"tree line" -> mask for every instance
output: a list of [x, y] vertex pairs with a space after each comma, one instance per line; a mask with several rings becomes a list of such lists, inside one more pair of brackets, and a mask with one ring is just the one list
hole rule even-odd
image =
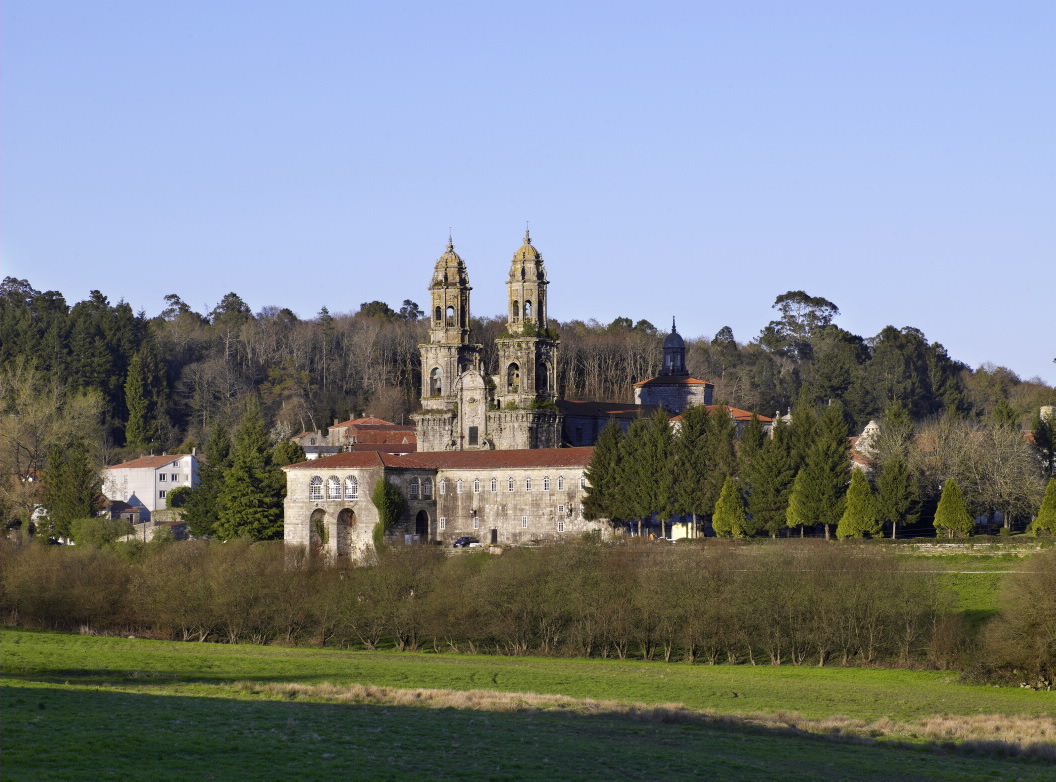
[[[858, 445], [864, 469], [853, 469], [848, 414], [839, 400], [820, 405], [804, 393], [792, 412], [791, 423], [777, 420], [769, 437], [756, 415], [737, 438], [735, 423], [721, 405], [712, 412], [705, 406], [691, 406], [680, 415], [676, 427], [664, 412], [634, 421], [627, 432], [613, 422], [602, 433], [587, 471], [588, 487], [583, 511], [588, 519], [608, 519], [617, 529], [628, 525], [642, 535], [643, 526], [658, 522], [663, 537], [672, 518], [688, 518], [691, 530], [707, 523], [718, 537], [784, 536], [821, 530], [826, 539], [834, 533], [841, 539], [887, 534], [896, 538], [900, 529], [928, 524], [948, 535], [972, 535], [976, 518], [1001, 519], [1004, 529], [1028, 522], [1041, 511], [1046, 479], [1053, 480], [1051, 445], [1046, 446], [1056, 421], [1039, 421], [1032, 438], [1000, 414], [981, 420], [951, 414], [915, 423], [902, 405], [895, 401], [881, 418], [879, 433]], [[1045, 514], [1032, 529], [1050, 531]]]
[[976, 636], [954, 610], [954, 597], [938, 576], [885, 549], [865, 546], [849, 548], [808, 541], [775, 547], [742, 546], [735, 543], [665, 547], [574, 545], [509, 550], [499, 558], [483, 553], [449, 557], [432, 547], [397, 547], [383, 551], [373, 567], [325, 567], [307, 551], [288, 552], [279, 544], [193, 542], [176, 545], [159, 540], [150, 544], [128, 543], [109, 548], [0, 544], [0, 608], [5, 620], [23, 625], [203, 642], [315, 644], [341, 648], [597, 657], [716, 664], [932, 666], [965, 670], [984, 677], [1051, 683], [1056, 667], [1051, 621], [1037, 621], [1054, 610], [1056, 551], [1041, 552], [1008, 578], [997, 617]]
[[[301, 431], [323, 429], [334, 419], [366, 414], [402, 423], [416, 407], [421, 375], [418, 345], [426, 339], [427, 325], [417, 304], [407, 298], [398, 309], [379, 301], [363, 302], [356, 313], [332, 314], [324, 307], [313, 318], [300, 318], [289, 309], [268, 305], [256, 313], [233, 291], [206, 312], [197, 312], [177, 294], [166, 295], [161, 313], [152, 318], [123, 301], [114, 304], [99, 290], [71, 306], [58, 291], [38, 291], [27, 281], [7, 277], [0, 285], [0, 494], [0, 510], [7, 521], [24, 518], [40, 500], [40, 479], [53, 444], [62, 449], [82, 440], [97, 467], [154, 451], [185, 452], [208, 443], [217, 428], [232, 436], [251, 396], [257, 400], [272, 445]], [[691, 373], [715, 383], [717, 397], [766, 414], [788, 410], [805, 390], [815, 399], [840, 399], [847, 420], [855, 430], [898, 400], [916, 423], [947, 412], [976, 422], [999, 414], [1026, 424], [1040, 405], [1056, 402], [1054, 389], [1036, 381], [1023, 381], [1004, 367], [985, 366], [970, 371], [916, 329], [888, 327], [870, 339], [843, 331], [834, 321], [839, 311], [832, 302], [794, 290], [776, 298], [777, 317], [748, 342], [738, 342], [729, 328], [721, 328], [713, 339], [687, 339], [687, 362]], [[646, 320], [621, 317], [608, 324], [579, 319], [556, 324], [562, 341], [557, 386], [565, 398], [631, 402], [633, 382], [656, 375], [661, 367], [663, 333]], [[494, 340], [507, 327], [503, 316], [471, 321], [471, 339], [484, 345], [484, 369], [498, 373]]]

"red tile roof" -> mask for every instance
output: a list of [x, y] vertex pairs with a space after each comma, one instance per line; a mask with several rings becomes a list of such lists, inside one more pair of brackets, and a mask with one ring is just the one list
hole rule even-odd
[[640, 387], [648, 385], [697, 385], [714, 386], [708, 381], [690, 377], [668, 376], [657, 376], [634, 384], [635, 387]]
[[395, 424], [386, 420], [370, 417], [353, 419], [332, 425], [329, 429], [353, 426], [395, 426]]
[[285, 470], [310, 470], [321, 471], [331, 468], [358, 468], [362, 469], [383, 466], [395, 468], [420, 469], [523, 469], [545, 467], [562, 468], [586, 467], [589, 463], [594, 451], [592, 446], [571, 448], [476, 451], [450, 451], [422, 452], [405, 455], [396, 455], [383, 452], [347, 452], [286, 466]]
[[[751, 411], [741, 409], [726, 405], [720, 405], [715, 404], [707, 406], [710, 414], [724, 408], [732, 418], [737, 421], [750, 421], [753, 415]], [[755, 414], [761, 423], [772, 423], [774, 419], [771, 417]], [[679, 421], [683, 418], [681, 414], [672, 418], [672, 421]]]
[[111, 470], [118, 469], [128, 469], [151, 468], [156, 469], [189, 455], [187, 454], [174, 454], [172, 455], [150, 456], [141, 457], [131, 461], [105, 468]]

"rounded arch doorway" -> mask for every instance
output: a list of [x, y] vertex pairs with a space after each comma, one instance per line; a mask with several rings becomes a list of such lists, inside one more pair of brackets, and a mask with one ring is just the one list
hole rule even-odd
[[348, 557], [353, 556], [355, 549], [356, 515], [352, 509], [345, 508], [338, 515], [336, 527], [336, 556], [341, 557]]
[[429, 540], [429, 518], [428, 514], [425, 510], [421, 510], [416, 514], [415, 525], [415, 533], [421, 542], [425, 542]]

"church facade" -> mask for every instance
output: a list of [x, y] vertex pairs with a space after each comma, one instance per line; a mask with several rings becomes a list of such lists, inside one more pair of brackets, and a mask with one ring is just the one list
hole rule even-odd
[[469, 342], [470, 286], [466, 265], [449, 240], [446, 252], [438, 259], [430, 285], [429, 342], [420, 346], [422, 372], [421, 411], [414, 414], [419, 452], [557, 448], [561, 443], [561, 416], [557, 408], [556, 370], [559, 346], [556, 332], [549, 327], [547, 308], [547, 275], [542, 257], [526, 231], [523, 244], [514, 254], [508, 278], [508, 306], [506, 330], [496, 342], [499, 374], [488, 376], [481, 363], [482, 346]]
[[522, 246], [513, 254], [507, 282], [508, 300], [506, 329], [495, 342], [498, 374], [489, 374], [483, 364], [483, 346], [470, 342], [470, 283], [466, 265], [450, 241], [436, 263], [431, 278], [428, 341], [419, 346], [422, 371], [420, 411], [414, 414], [417, 452], [392, 452], [392, 448], [361, 450], [342, 445], [341, 452], [286, 467], [287, 483], [284, 537], [287, 545], [318, 548], [334, 559], [362, 560], [373, 550], [372, 533], [380, 517], [370, 497], [381, 480], [395, 485], [406, 500], [406, 512], [386, 535], [389, 541], [448, 544], [465, 535], [495, 545], [567, 540], [587, 534], [609, 537], [614, 533], [608, 522], [583, 518], [587, 471], [600, 431], [613, 420], [627, 429], [633, 420], [666, 408], [677, 427], [679, 414], [692, 403], [729, 413], [740, 429], [753, 414], [712, 403], [713, 384], [691, 377], [686, 367], [684, 342], [674, 326], [665, 340], [661, 374], [634, 385], [634, 404], [561, 401], [556, 384], [560, 342], [548, 319], [547, 290], [549, 283], [543, 259], [526, 232]]

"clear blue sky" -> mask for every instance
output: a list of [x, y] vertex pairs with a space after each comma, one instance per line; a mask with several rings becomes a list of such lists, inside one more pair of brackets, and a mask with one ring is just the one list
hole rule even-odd
[[0, 271], [80, 301], [95, 287], [154, 316], [169, 292], [206, 311], [233, 289], [255, 309], [278, 304], [311, 318], [323, 307], [353, 313], [366, 300], [427, 302], [430, 274], [451, 230], [474, 283], [473, 313], [498, 314], [505, 308], [505, 276], [527, 220], [549, 269], [552, 318], [607, 321], [622, 315], [666, 326], [676, 314], [683, 335], [709, 337], [726, 325], [747, 342], [772, 318], [774, 297], [795, 288], [837, 303], [842, 327], [869, 338], [887, 324], [916, 327], [972, 367], [988, 360], [1056, 385], [1056, 2], [889, 1], [879, 2], [312, 2], [4, 0], [0, 13]]

